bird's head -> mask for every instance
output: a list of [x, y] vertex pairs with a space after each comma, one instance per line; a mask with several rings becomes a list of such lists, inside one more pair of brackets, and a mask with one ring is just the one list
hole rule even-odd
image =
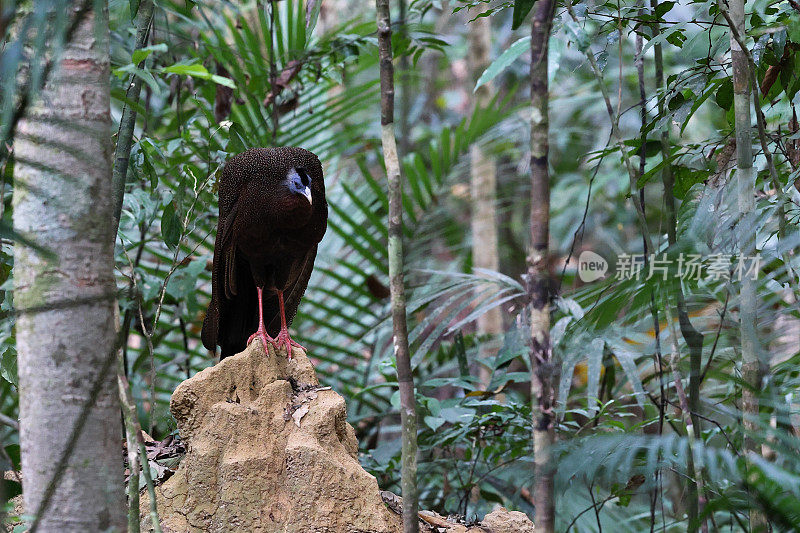
[[[305, 149], [293, 147], [280, 147], [278, 148], [257, 148], [248, 150], [232, 158], [226, 165], [223, 176], [230, 183], [237, 183], [233, 187], [238, 198], [243, 186], [248, 192], [252, 201], [247, 201], [248, 209], [254, 210], [253, 216], [264, 217], [271, 224], [277, 227], [292, 228], [302, 227], [310, 223], [324, 227], [327, 211], [321, 162], [313, 153]], [[220, 198], [222, 210], [224, 199], [221, 191]]]
[[285, 176], [280, 180], [275, 189], [273, 201], [276, 212], [283, 215], [284, 221], [292, 225], [303, 225], [311, 216], [313, 212], [314, 196], [311, 189], [314, 180], [307, 169], [302, 166], [288, 168]]
[[321, 164], [315, 154], [300, 148], [287, 147], [274, 149], [274, 153], [278, 155], [269, 172], [277, 181], [274, 185], [273, 209], [281, 218], [281, 224], [295, 227], [302, 226], [309, 222], [317, 209], [317, 203], [325, 205], [325, 195]]

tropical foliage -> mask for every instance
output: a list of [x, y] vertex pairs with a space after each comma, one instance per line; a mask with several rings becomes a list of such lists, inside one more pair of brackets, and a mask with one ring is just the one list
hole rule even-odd
[[[551, 338], [559, 369], [556, 482], [558, 531], [683, 531], [689, 528], [748, 530], [748, 510], [763, 510], [776, 531], [800, 530], [800, 491], [798, 258], [800, 132], [795, 107], [800, 86], [800, 7], [792, 0], [748, 2], [745, 37], [754, 79], [753, 151], [756, 155], [755, 212], [740, 219], [735, 184], [734, 100], [727, 4], [715, 1], [575, 2], [558, 3], [550, 50], [552, 284], [556, 291]], [[216, 361], [198, 341], [209, 290], [216, 215], [215, 181], [226, 158], [251, 146], [297, 145], [316, 152], [324, 164], [331, 216], [311, 281], [292, 330], [312, 355], [322, 380], [347, 398], [350, 421], [358, 433], [364, 464], [388, 491], [399, 488], [400, 434], [388, 291], [387, 221], [388, 201], [380, 140], [378, 60], [373, 5], [357, 0], [285, 0], [279, 3], [158, 1], [146, 47], [134, 50], [136, 2], [109, 2], [111, 37], [113, 117], [118, 121], [125, 107], [138, 111], [116, 247], [117, 285], [125, 358], [141, 425], [158, 439], [176, 430], [167, 405], [177, 383]], [[530, 58], [525, 16], [533, 3], [398, 1], [393, 46], [397, 59], [398, 137], [402, 156], [405, 252], [410, 338], [420, 417], [420, 490], [422, 506], [475, 519], [498, 503], [533, 515], [528, 328], [524, 280], [530, 201], [527, 76]], [[0, 412], [12, 423], [18, 416], [12, 268], [14, 235], [10, 225], [16, 121], [36, 95], [74, 21], [50, 15], [43, 3], [13, 2], [0, 11], [4, 43], [0, 50], [2, 165], [0, 217]], [[470, 149], [480, 145], [496, 161], [500, 271], [472, 270], [469, 204]], [[762, 368], [758, 413], [743, 412], [742, 390], [753, 387], [741, 376], [740, 274], [756, 276], [758, 350]], [[492, 64], [477, 80], [466, 74], [467, 34], [476, 15], [493, 21]], [[605, 277], [588, 283], [578, 276], [578, 258], [586, 250], [600, 255], [611, 266]], [[476, 334], [475, 319], [493, 307], [502, 308], [506, 331], [500, 340]], [[19, 464], [18, 427], [0, 423], [1, 465]], [[755, 233], [759, 264], [741, 272], [738, 244], [742, 227]], [[640, 275], [614, 275], [650, 242]], [[492, 84], [493, 101], [483, 108], [470, 104], [475, 85]], [[132, 102], [125, 92], [134, 78], [143, 84], [141, 98]], [[685, 275], [688, 257], [696, 255], [699, 275]], [[645, 226], [638, 222], [634, 202], [641, 202]]]

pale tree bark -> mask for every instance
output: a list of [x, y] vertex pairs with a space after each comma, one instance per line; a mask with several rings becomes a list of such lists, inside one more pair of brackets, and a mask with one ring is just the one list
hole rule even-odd
[[[753, 167], [752, 139], [750, 110], [751, 90], [747, 53], [733, 35], [733, 27], [742, 39], [746, 34], [744, 0], [729, 0], [728, 5], [728, 14], [732, 26], [730, 40], [733, 76], [735, 125], [736, 139], [736, 182], [739, 223], [737, 227], [738, 252], [741, 258], [752, 256], [755, 250], [755, 234], [749, 223], [745, 221], [755, 209], [755, 171]], [[758, 394], [761, 382], [760, 364], [758, 355], [756, 323], [757, 319], [755, 281], [744, 275], [741, 281], [739, 298], [742, 365], [742, 377], [746, 384], [742, 391], [742, 403], [744, 427], [747, 432], [757, 432], [756, 418], [759, 410]], [[756, 532], [768, 530], [765, 515], [755, 510], [750, 511], [750, 530]], [[750, 438], [745, 438], [745, 448], [752, 453], [758, 453], [758, 447]]]
[[107, 13], [105, 9], [88, 14], [72, 35], [39, 98], [19, 125], [16, 140], [17, 170], [15, 180], [13, 223], [17, 231], [53, 253], [49, 255], [18, 244], [14, 254], [15, 305], [19, 314], [16, 325], [20, 389], [21, 446], [25, 505], [40, 530], [57, 532], [123, 530], [125, 526], [119, 405], [112, 368], [116, 340], [114, 314], [115, 289], [112, 227], [109, 50]]
[[[494, 158], [484, 150], [480, 144], [476, 143], [470, 147], [471, 169], [471, 203], [472, 259], [473, 267], [495, 271], [499, 270], [498, 239], [498, 231], [496, 219], [496, 164]], [[491, 17], [480, 17], [469, 24], [469, 35], [468, 62], [471, 75], [471, 82], [474, 84], [490, 63], [491, 41]], [[492, 342], [483, 344], [479, 357], [483, 362], [497, 354], [497, 342], [503, 329], [502, 315], [500, 307], [493, 307], [477, 319], [477, 334], [492, 336]], [[484, 84], [475, 91], [473, 99], [473, 107], [486, 107], [491, 100], [493, 91], [492, 84]], [[487, 367], [482, 365], [479, 370], [479, 376], [485, 387], [489, 385], [490, 374]], [[482, 4], [477, 12], [482, 13], [489, 9], [488, 4]]]
[[413, 376], [410, 362], [403, 271], [402, 222], [402, 187], [399, 161], [394, 130], [394, 74], [392, 60], [390, 15], [389, 0], [376, 0], [380, 66], [382, 144], [389, 189], [388, 251], [394, 351], [400, 396], [402, 453], [401, 482], [403, 502], [402, 516], [404, 533], [416, 533], [418, 529], [418, 494], [416, 477], [417, 469], [417, 420]]
[[530, 219], [531, 247], [528, 263], [527, 279], [530, 302], [531, 337], [531, 391], [534, 458], [534, 486], [535, 524], [538, 532], [551, 533], [555, 531], [555, 506], [551, 449], [555, 441], [554, 401], [557, 395], [558, 367], [553, 357], [549, 334], [551, 289], [549, 270], [549, 218], [550, 214], [549, 159], [549, 119], [548, 48], [555, 8], [555, 0], [539, 0], [536, 4], [532, 24], [530, 81], [531, 85], [531, 210]]

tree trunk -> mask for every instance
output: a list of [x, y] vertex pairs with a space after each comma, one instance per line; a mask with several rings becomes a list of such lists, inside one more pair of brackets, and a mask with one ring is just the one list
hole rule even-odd
[[402, 449], [401, 483], [403, 502], [403, 529], [405, 533], [416, 533], [418, 529], [418, 495], [416, 478], [417, 466], [417, 420], [413, 377], [410, 361], [404, 288], [402, 234], [402, 185], [394, 129], [394, 76], [392, 60], [390, 10], [388, 0], [376, 0], [380, 64], [382, 142], [389, 189], [388, 251], [394, 350], [401, 405]]
[[[479, 144], [475, 142], [470, 149], [471, 167], [471, 202], [472, 258], [473, 268], [478, 268], [495, 271], [499, 270], [498, 242], [498, 232], [496, 218], [496, 167], [494, 158], [485, 152]], [[480, 17], [469, 24], [469, 39], [468, 62], [471, 73], [471, 81], [473, 85], [490, 63], [491, 39], [491, 17]], [[503, 329], [501, 308], [495, 307], [480, 316], [477, 321], [477, 334], [492, 336], [494, 342], [482, 344], [480, 359], [485, 361], [497, 354], [497, 341]], [[474, 107], [485, 107], [491, 100], [493, 90], [491, 84], [483, 84], [474, 94]], [[484, 387], [488, 387], [490, 375], [487, 366], [481, 365], [479, 375]], [[489, 6], [484, 4], [478, 9], [479, 13], [487, 11]]]
[[550, 315], [551, 285], [549, 273], [549, 203], [550, 197], [548, 160], [549, 155], [548, 74], [548, 47], [555, 7], [555, 0], [541, 0], [537, 3], [532, 23], [530, 83], [531, 82], [531, 210], [530, 218], [531, 248], [527, 273], [531, 323], [531, 392], [534, 456], [534, 502], [536, 511], [535, 522], [537, 531], [541, 533], [551, 533], [555, 531], [555, 510], [551, 448], [555, 441], [554, 418], [553, 411], [558, 380], [558, 367], [553, 359], [549, 333], [550, 325]]
[[[736, 169], [739, 222], [737, 226], [740, 258], [752, 256], [755, 249], [755, 234], [743, 220], [753, 212], [755, 205], [755, 175], [753, 164], [750, 107], [750, 90], [749, 67], [746, 53], [731, 33], [730, 40], [733, 71], [734, 103], [736, 139]], [[742, 277], [739, 296], [742, 363], [742, 376], [747, 386], [743, 387], [742, 398], [743, 417], [745, 430], [751, 432], [758, 430], [754, 420], [758, 415], [759, 407], [758, 399], [761, 377], [757, 346], [756, 320], [757, 322], [755, 283], [748, 275]], [[731, 20], [741, 38], [745, 38], [745, 23], [744, 0], [730, 0], [728, 9]], [[750, 528], [752, 532], [766, 531], [766, 519], [762, 512], [750, 510]], [[757, 446], [750, 438], [745, 438], [745, 449], [757, 453]]]
[[13, 217], [15, 230], [52, 252], [52, 256], [22, 245], [16, 245], [14, 273], [20, 394], [21, 444], [25, 507], [35, 517], [41, 530], [55, 532], [117, 530], [125, 529], [120, 414], [113, 371], [115, 341], [114, 304], [115, 292], [112, 224], [109, 51], [107, 11], [88, 14], [73, 34], [39, 99], [20, 123], [16, 139], [17, 166]]

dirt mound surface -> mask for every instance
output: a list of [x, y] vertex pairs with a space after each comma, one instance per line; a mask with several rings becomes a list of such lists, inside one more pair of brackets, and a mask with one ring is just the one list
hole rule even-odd
[[[179, 385], [172, 396], [171, 410], [187, 448], [187, 453], [175, 474], [157, 489], [157, 501], [163, 532], [222, 532], [395, 533], [401, 530], [400, 517], [391, 512], [382, 501], [376, 479], [362, 468], [357, 459], [357, 442], [353, 428], [347, 423], [345, 402], [341, 396], [328, 388], [320, 387], [313, 368], [305, 353], [295, 347], [292, 361], [271, 351], [266, 355], [260, 343], [254, 342], [245, 351], [201, 372]], [[141, 503], [143, 526], [147, 531], [149, 502], [144, 494]]]

